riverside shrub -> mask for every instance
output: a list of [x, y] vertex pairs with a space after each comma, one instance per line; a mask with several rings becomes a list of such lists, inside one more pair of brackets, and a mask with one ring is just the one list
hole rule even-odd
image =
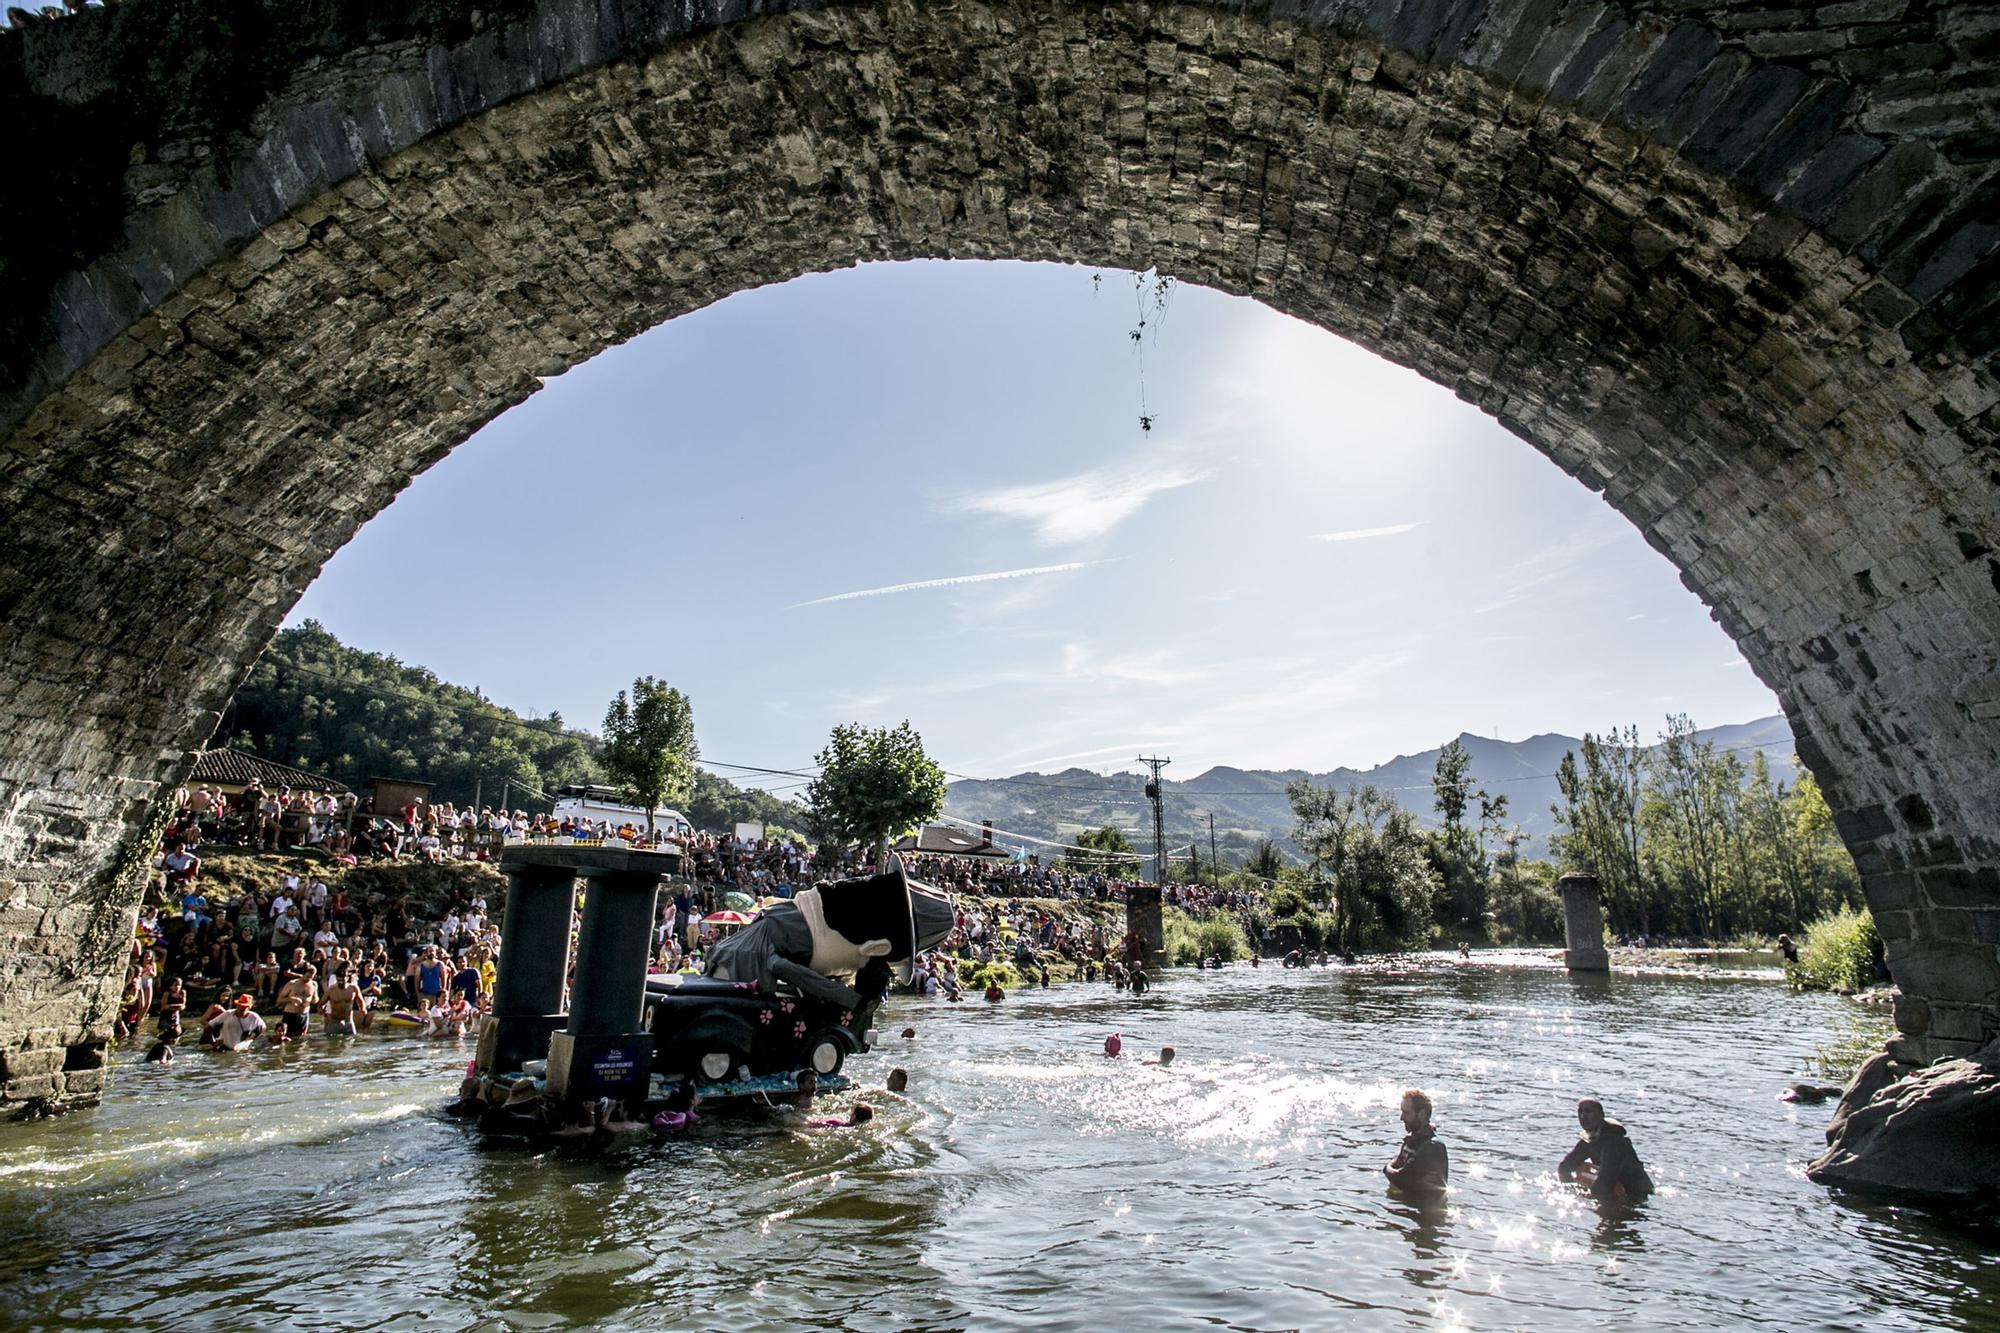
[[1808, 925], [1799, 948], [1799, 962], [1786, 965], [1787, 978], [1797, 989], [1849, 993], [1868, 988], [1876, 978], [1875, 951], [1878, 936], [1870, 913], [1844, 905], [1834, 913], [1822, 916]]
[[1249, 942], [1240, 924], [1233, 915], [1217, 914], [1198, 921], [1177, 909], [1169, 909], [1165, 915], [1165, 952], [1171, 965], [1193, 965], [1213, 956], [1230, 962], [1248, 956], [1250, 952]]

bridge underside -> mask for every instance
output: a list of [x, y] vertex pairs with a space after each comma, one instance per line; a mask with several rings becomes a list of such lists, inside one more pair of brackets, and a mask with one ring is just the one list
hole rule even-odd
[[[215, 154], [155, 145], [121, 180], [122, 240], [33, 290], [14, 272], [5, 292], [37, 311], [7, 391], [0, 491], [12, 518], [0, 585], [0, 1097], [93, 1092], [156, 815], [261, 649], [321, 564], [415, 475], [553, 375], [654, 325], [734, 292], [858, 261], [920, 257], [1047, 259], [1162, 271], [1264, 302], [1422, 372], [1500, 420], [1618, 508], [1675, 564], [1780, 698], [1858, 862], [1906, 1002], [1897, 1011], [1912, 1056], [1964, 1053], [2000, 1024], [2000, 397], [1991, 365], [1992, 179], [1941, 144], [1869, 126], [1875, 102], [1823, 62], [1770, 63], [1692, 18], [1675, 26], [1607, 5], [1409, 3], [1323, 21], [1182, 6], [846, 4], [682, 32], [652, 4], [502, 4], [469, 29], [324, 34]], [[149, 0], [14, 35], [17, 83], [75, 88], [83, 41]]]

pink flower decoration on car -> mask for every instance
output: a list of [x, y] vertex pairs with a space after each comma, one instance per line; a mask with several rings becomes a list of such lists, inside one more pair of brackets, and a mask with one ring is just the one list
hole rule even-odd
[[840, 1024], [843, 1026], [850, 1026], [853, 1020], [853, 1013], [850, 1011], [843, 1011], [840, 1016]]
[[787, 1000], [781, 1002], [781, 1012], [788, 1014], [793, 1013], [794, 1005], [792, 1001]]
[[768, 1025], [772, 1022], [772, 1013], [768, 1010], [764, 1010], [759, 1013], [758, 1017], [761, 1024]]
[[802, 1039], [806, 1032], [806, 1024], [802, 1021], [798, 1021], [794, 1027], [794, 1037], [798, 1039]]

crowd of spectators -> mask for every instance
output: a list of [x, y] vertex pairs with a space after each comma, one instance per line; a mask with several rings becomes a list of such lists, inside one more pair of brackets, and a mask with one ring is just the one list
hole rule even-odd
[[[211, 785], [181, 791], [176, 816], [163, 834], [162, 849], [178, 859], [172, 871], [186, 874], [184, 860], [198, 844], [264, 853], [299, 847], [322, 851], [343, 864], [409, 858], [431, 861], [491, 860], [510, 837], [619, 837], [638, 846], [650, 842], [645, 829], [636, 823], [611, 824], [496, 807], [433, 803], [414, 799], [394, 811], [376, 812], [370, 800], [353, 793], [309, 792], [282, 787], [269, 791], [256, 782], [230, 797]], [[649, 838], [653, 845], [671, 840], [666, 828], [657, 826]]]
[[[254, 784], [232, 798], [209, 786], [183, 791], [161, 838], [153, 879], [134, 934], [118, 1028], [121, 1035], [140, 1033], [148, 1020], [158, 1023], [153, 1058], [171, 1059], [190, 1005], [208, 1001], [197, 1030], [202, 1043], [234, 1049], [262, 1037], [276, 1044], [303, 1039], [318, 1022], [335, 1034], [364, 1030], [386, 1012], [401, 1026], [439, 1034], [467, 1031], [489, 1001], [501, 942], [496, 909], [476, 890], [418, 910], [407, 896], [351, 895], [337, 871], [315, 876], [306, 867], [404, 859], [432, 862], [491, 859], [510, 836], [621, 838], [643, 845], [645, 831], [499, 809], [414, 802], [384, 816], [355, 795], [266, 790]], [[1112, 936], [1103, 918], [1083, 919], [1029, 900], [1122, 903], [1129, 881], [1027, 860], [927, 855], [906, 858], [913, 878], [959, 894], [957, 927], [943, 945], [916, 962], [911, 985], [917, 992], [958, 994], [962, 975], [998, 962], [1046, 985], [1051, 963], [1064, 963], [1077, 977], [1121, 979], [1134, 942]], [[670, 969], [699, 968], [702, 949], [729, 928], [724, 911], [750, 911], [817, 881], [867, 873], [872, 867], [860, 848], [825, 855], [798, 841], [702, 833], [678, 839], [684, 874], [664, 898], [655, 964]], [[302, 854], [275, 886], [212, 902], [202, 878], [202, 855], [215, 847]], [[1194, 913], [1253, 908], [1257, 896], [1196, 885], [1170, 885], [1163, 901]]]
[[[195, 1034], [203, 1044], [236, 1050], [262, 1037], [276, 1044], [302, 1040], [318, 1021], [335, 1033], [363, 1031], [382, 1013], [403, 1020], [400, 1025], [438, 1034], [467, 1031], [491, 996], [500, 927], [477, 889], [419, 909], [407, 895], [351, 894], [336, 874], [334, 886], [303, 867], [355, 864], [358, 847], [377, 857], [463, 855], [479, 829], [477, 815], [447, 806], [406, 810], [400, 829], [362, 810], [355, 798], [264, 790], [254, 786], [229, 800], [211, 787], [183, 791], [163, 834], [132, 942], [117, 1027], [119, 1035], [140, 1034], [149, 1020], [158, 1022], [151, 1059], [171, 1060], [191, 1000], [213, 996]], [[203, 853], [214, 843], [253, 851], [280, 848], [307, 853], [269, 889], [249, 888], [226, 901], [212, 900], [201, 873]]]

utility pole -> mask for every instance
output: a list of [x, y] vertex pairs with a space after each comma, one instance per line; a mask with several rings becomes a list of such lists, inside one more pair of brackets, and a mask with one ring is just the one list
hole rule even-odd
[[1156, 884], [1164, 887], [1167, 881], [1167, 867], [1164, 840], [1163, 793], [1160, 783], [1160, 771], [1172, 761], [1166, 758], [1153, 758], [1139, 757], [1137, 762], [1148, 765], [1151, 770], [1151, 777], [1145, 786], [1144, 791], [1152, 806], [1154, 830]]
[[1215, 887], [1219, 888], [1220, 882], [1220, 873], [1213, 811], [1208, 812], [1209, 838], [1211, 845], [1211, 874]]

